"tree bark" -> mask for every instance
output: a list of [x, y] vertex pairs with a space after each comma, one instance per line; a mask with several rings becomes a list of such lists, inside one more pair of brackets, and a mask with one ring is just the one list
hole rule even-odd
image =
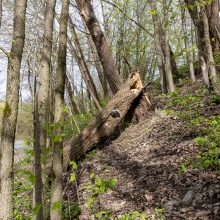
[[77, 105], [74, 100], [73, 101], [74, 96], [71, 84], [69, 79], [66, 75], [66, 86], [68, 94], [70, 99], [72, 112], [75, 114], [79, 114], [80, 112], [77, 106]]
[[[210, 25], [209, 21], [207, 14], [207, 8], [211, 7], [212, 4], [205, 7], [205, 4], [203, 0], [199, 1], [200, 5], [198, 7], [193, 0], [185, 0], [186, 5], [187, 4], [189, 12], [197, 31], [199, 55], [202, 67], [203, 77], [205, 84], [209, 83], [208, 82], [207, 77], [212, 83], [212, 85], [216, 93], [220, 94], [218, 78], [216, 73], [216, 69], [214, 61], [213, 52], [213, 48], [211, 42], [210, 35], [211, 37], [210, 30]], [[209, 71], [205, 71], [206, 68]], [[208, 77], [207, 75], [208, 72]]]
[[[131, 74], [126, 82], [105, 108], [97, 116], [91, 125], [84, 130], [80, 135], [69, 143], [64, 149], [64, 168], [66, 168], [71, 160], [78, 160], [82, 156], [88, 151], [94, 147], [99, 145], [102, 141], [111, 136], [111, 135], [120, 124], [121, 123], [136, 99], [140, 96], [144, 88], [144, 87], [141, 81], [140, 76], [138, 72], [135, 72]], [[111, 113], [115, 111], [120, 114], [116, 117]], [[147, 111], [147, 109], [144, 110]]]
[[172, 70], [171, 63], [170, 51], [169, 38], [169, 20], [167, 0], [163, 0], [164, 14], [165, 25], [164, 30], [164, 34], [165, 52], [165, 59], [166, 67], [167, 77], [169, 88], [169, 92], [173, 92], [175, 91], [175, 87], [174, 83]]
[[0, 0], [0, 29], [2, 25], [2, 16], [3, 4], [3, 0]]
[[[182, 29], [184, 36], [184, 42], [186, 53], [186, 59], [189, 66], [189, 70], [191, 79], [193, 83], [197, 81], [196, 80], [195, 74], [193, 61], [192, 52], [188, 52], [187, 49], [188, 48], [190, 47], [189, 42], [187, 38], [187, 32], [186, 23], [185, 8], [181, 8], [181, 15], [182, 25]], [[180, 2], [181, 4], [181, 1]]]
[[45, 16], [44, 31], [43, 46], [41, 54], [40, 68], [39, 77], [39, 90], [36, 103], [35, 127], [34, 148], [35, 155], [34, 160], [34, 173], [36, 177], [36, 182], [34, 186], [33, 207], [40, 207], [39, 212], [32, 218], [35, 220], [45, 220], [44, 206], [43, 208], [44, 203], [43, 194], [42, 174], [41, 165], [41, 152], [45, 149], [46, 145], [46, 131], [44, 126], [46, 125], [48, 116], [49, 96], [50, 85], [51, 69], [52, 39], [53, 41], [53, 26], [55, 10], [56, 0], [47, 0], [46, 5]]
[[10, 55], [8, 61], [7, 80], [6, 103], [4, 110], [2, 122], [0, 157], [1, 161], [0, 165], [1, 173], [0, 172], [1, 180], [1, 203], [0, 219], [11, 220], [13, 219], [13, 183], [14, 171], [13, 167], [14, 155], [14, 144], [18, 111], [19, 98], [20, 82], [20, 71], [24, 45], [25, 37], [25, 20], [27, 1], [25, 0], [15, 0], [14, 13], [13, 37]]
[[96, 17], [91, 3], [90, 0], [76, 0], [77, 5], [81, 15], [84, 20], [96, 46], [100, 59], [102, 63], [103, 69], [113, 94], [116, 94], [122, 84], [122, 80], [119, 75], [117, 69], [117, 67], [113, 58], [112, 52], [110, 48], [98, 21]]
[[214, 52], [218, 52], [220, 49], [220, 33], [219, 8], [219, 0], [212, 0], [210, 4], [206, 6], [206, 12], [209, 25], [209, 33], [211, 41], [212, 48]]
[[[55, 135], [58, 136], [62, 135], [63, 131], [62, 126], [63, 118], [64, 100], [64, 96], [66, 76], [66, 66], [67, 44], [67, 31], [69, 12], [69, 0], [62, 0], [62, 8], [60, 18], [59, 44], [58, 55], [57, 65], [56, 72], [56, 77], [55, 100], [54, 123], [60, 126], [55, 130]], [[50, 215], [51, 219], [56, 220], [62, 220], [62, 200], [63, 182], [62, 178], [63, 172], [63, 159], [62, 155], [63, 146], [62, 141], [54, 142], [53, 159], [53, 171], [55, 178], [52, 184], [51, 195], [51, 200]]]
[[150, 6], [152, 11], [152, 15], [154, 30], [154, 38], [156, 49], [156, 53], [157, 57], [158, 67], [160, 74], [160, 80], [162, 92], [163, 94], [167, 94], [168, 91], [167, 86], [167, 82], [165, 68], [165, 59], [162, 48], [161, 43], [159, 23], [159, 19], [156, 13], [157, 13], [156, 1], [148, 0]]
[[219, 80], [217, 76], [215, 64], [213, 55], [213, 51], [210, 38], [209, 25], [208, 18], [204, 8], [201, 8], [200, 14], [202, 22], [203, 22], [204, 32], [204, 37], [203, 42], [205, 43], [205, 47], [206, 57], [208, 65], [209, 71], [210, 80], [212, 83], [213, 88], [216, 93], [219, 94], [220, 94]]

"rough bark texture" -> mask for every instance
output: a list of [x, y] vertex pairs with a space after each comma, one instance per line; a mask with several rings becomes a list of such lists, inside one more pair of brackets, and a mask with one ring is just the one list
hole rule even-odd
[[[67, 29], [69, 13], [69, 0], [62, 0], [62, 8], [60, 18], [59, 42], [58, 56], [56, 72], [56, 79], [55, 98], [54, 123], [60, 123], [60, 127], [55, 130], [55, 135], [59, 136], [63, 133], [61, 124], [63, 120], [64, 96], [65, 85], [66, 75], [66, 66], [67, 44]], [[52, 184], [51, 195], [51, 199], [50, 218], [54, 220], [62, 220], [62, 201], [63, 183], [62, 179], [63, 169], [63, 153], [62, 155], [63, 146], [62, 141], [54, 143], [53, 158], [53, 172], [55, 177]]]
[[102, 63], [103, 69], [113, 94], [116, 94], [122, 84], [122, 80], [119, 75], [117, 69], [117, 67], [113, 58], [112, 52], [110, 48], [98, 21], [96, 17], [90, 0], [76, 0], [77, 5], [79, 9], [81, 15], [84, 20], [96, 46], [100, 59]]
[[4, 110], [2, 122], [1, 140], [0, 147], [0, 157], [1, 161], [0, 167], [1, 171], [0, 175], [1, 179], [1, 203], [0, 219], [7, 220], [13, 220], [13, 175], [14, 145], [17, 119], [19, 99], [20, 79], [20, 75], [21, 61], [23, 52], [25, 36], [25, 18], [27, 2], [26, 0], [15, 0], [14, 14], [13, 35], [12, 45], [9, 59], [8, 60], [7, 83], [6, 100], [6, 104]]
[[220, 33], [219, 8], [219, 0], [212, 0], [210, 4], [211, 5], [206, 6], [206, 13], [208, 18], [209, 28], [209, 33], [211, 41], [213, 51], [216, 52], [220, 50]]
[[173, 92], [175, 91], [175, 87], [173, 77], [171, 62], [170, 50], [169, 39], [169, 21], [168, 8], [167, 1], [165, 0], [163, 0], [164, 16], [165, 24], [166, 24], [164, 28], [164, 35], [165, 53], [164, 52], [165, 56], [166, 71], [167, 77], [169, 88], [169, 92]]
[[[215, 0], [209, 5], [208, 4], [205, 8], [205, 4], [204, 1], [200, 0], [199, 3], [200, 3], [200, 7], [198, 8], [193, 0], [184, 0], [187, 5], [189, 6], [188, 8], [189, 12], [197, 31], [199, 53], [199, 55], [202, 67], [203, 77], [205, 83], [208, 84], [208, 78], [212, 83], [213, 89], [214, 87], [215, 92], [219, 93], [219, 88], [215, 65], [213, 56], [213, 52], [216, 48], [213, 48], [212, 41], [216, 43], [218, 41], [213, 38], [211, 40], [211, 36], [212, 34], [210, 28], [214, 24], [211, 24], [211, 17], [213, 20], [213, 14], [207, 12], [212, 6], [213, 3], [215, 3]], [[209, 71], [205, 71], [205, 69], [207, 70]], [[208, 77], [207, 75], [208, 72]]]
[[[188, 48], [190, 47], [189, 40], [185, 37], [184, 38], [184, 44], [186, 51], [186, 56], [187, 62], [189, 66], [189, 70], [191, 79], [193, 83], [197, 81], [196, 80], [194, 68], [192, 52], [188, 52], [187, 49]], [[185, 8], [182, 7], [181, 10], [182, 29], [184, 36], [188, 36], [187, 35], [187, 28], [186, 19], [185, 12], [186, 14]], [[181, 4], [181, 1], [180, 2]]]
[[[139, 97], [142, 92], [144, 87], [141, 81], [140, 76], [138, 72], [133, 72], [129, 77], [125, 84], [121, 88], [102, 112], [100, 112], [91, 125], [87, 128], [76, 138], [64, 148], [64, 167], [66, 168], [68, 165], [70, 160], [77, 160], [87, 152], [98, 145], [104, 140], [112, 135], [115, 130], [121, 123], [131, 108], [135, 100]], [[116, 110], [120, 113], [120, 117], [112, 117], [112, 110]], [[147, 111], [147, 109], [144, 110]]]
[[35, 120], [36, 118], [34, 150], [35, 154], [34, 163], [34, 173], [36, 177], [36, 182], [34, 186], [34, 190], [33, 207], [41, 207], [39, 211], [33, 218], [35, 220], [44, 220], [45, 218], [43, 204], [43, 193], [41, 165], [41, 154], [42, 150], [46, 148], [46, 131], [44, 127], [47, 121], [49, 95], [50, 83], [51, 69], [50, 71], [51, 65], [52, 41], [53, 35], [53, 27], [55, 8], [56, 0], [47, 0], [46, 5], [45, 15], [44, 32], [43, 46], [42, 50], [39, 77], [39, 89], [36, 107], [37, 106]]
[[[158, 66], [160, 74], [160, 81], [161, 85], [162, 93], [165, 94], [168, 92], [167, 85], [166, 75], [165, 68], [165, 60], [161, 44], [160, 32], [159, 23], [159, 19], [157, 14], [156, 13], [152, 13], [152, 16], [154, 28], [154, 38], [156, 49], [156, 51]], [[157, 11], [156, 2], [151, 0], [148, 0], [149, 3], [152, 11]]]
[[210, 82], [211, 80], [214, 91], [218, 94], [220, 94], [219, 83], [216, 71], [216, 69], [213, 55], [213, 51], [210, 38], [209, 25], [208, 19], [204, 9], [201, 9], [201, 20], [203, 21], [204, 31], [204, 37], [203, 41], [205, 42], [206, 56], [207, 61], [209, 70]]

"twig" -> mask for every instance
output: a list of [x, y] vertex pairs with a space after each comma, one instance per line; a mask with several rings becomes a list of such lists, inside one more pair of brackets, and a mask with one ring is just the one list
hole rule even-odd
[[0, 45], [0, 49], [7, 57], [7, 58], [11, 57], [9, 55], [10, 53], [2, 47]]
[[153, 37], [155, 36], [151, 33], [143, 26], [135, 20], [130, 17], [120, 8], [115, 4], [111, 2], [110, 2], [107, 0], [101, 0], [104, 2], [111, 5], [112, 6], [116, 8], [126, 17], [131, 21], [141, 28], [142, 29], [148, 34], [152, 37]]

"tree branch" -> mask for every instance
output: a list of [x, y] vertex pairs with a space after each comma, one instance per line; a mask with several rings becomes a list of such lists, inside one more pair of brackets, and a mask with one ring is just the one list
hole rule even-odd
[[138, 26], [142, 29], [149, 35], [152, 37], [153, 37], [155, 36], [151, 33], [142, 25], [135, 20], [130, 17], [120, 8], [115, 4], [111, 2], [110, 2], [107, 0], [101, 0], [104, 2], [111, 5], [112, 6], [116, 8], [127, 18]]
[[8, 59], [10, 57], [10, 53], [2, 47], [0, 45], [0, 49], [6, 56]]

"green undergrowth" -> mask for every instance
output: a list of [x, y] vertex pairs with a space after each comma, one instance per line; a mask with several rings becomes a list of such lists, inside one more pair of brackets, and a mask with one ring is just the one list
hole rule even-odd
[[[102, 210], [101, 205], [101, 196], [115, 189], [117, 185], [117, 180], [113, 178], [108, 179], [104, 179], [104, 178], [94, 173], [90, 173], [89, 177], [90, 181], [86, 182], [83, 183], [84, 187], [84, 195], [85, 193], [89, 196], [87, 196], [86, 205], [89, 209], [91, 214], [91, 219], [104, 220], [108, 220], [112, 219], [117, 220], [149, 220], [153, 219], [158, 220], [164, 220], [166, 219], [163, 213], [164, 213], [164, 209], [160, 208], [155, 208], [154, 211], [153, 217], [148, 217], [148, 215], [144, 213], [140, 213], [139, 211], [133, 211], [123, 214], [121, 214], [113, 218], [113, 215], [111, 210]], [[77, 178], [77, 174], [78, 166], [76, 162], [72, 161], [70, 162], [72, 173], [71, 171], [70, 178], [70, 182], [76, 186], [76, 189], [78, 189]], [[76, 207], [75, 211], [73, 208], [72, 212], [74, 212], [70, 215], [72, 216], [77, 213], [80, 214], [79, 206], [76, 206]], [[82, 203], [83, 202], [79, 201], [78, 202], [82, 204]], [[70, 216], [66, 216], [67, 218]]]
[[[189, 66], [188, 64], [184, 64], [178, 67], [178, 72], [180, 75], [181, 76], [182, 76], [187, 73], [189, 73]], [[213, 57], [214, 55], [214, 60], [216, 65], [220, 65], [220, 52], [214, 52]], [[196, 61], [192, 64], [194, 64], [194, 69], [197, 70], [201, 67], [201, 65], [199, 61]]]
[[181, 171], [186, 172], [189, 167], [193, 168], [198, 167], [203, 170], [220, 170], [220, 115], [212, 115], [211, 109], [215, 110], [218, 106], [220, 99], [217, 95], [213, 93], [209, 93], [206, 87], [201, 87], [194, 93], [183, 93], [181, 89], [176, 92], [171, 93], [168, 97], [170, 101], [170, 103], [166, 111], [169, 114], [175, 115], [188, 124], [189, 128], [193, 130], [196, 137], [194, 141], [197, 146], [199, 146], [199, 152], [193, 162], [188, 161], [181, 166]]

